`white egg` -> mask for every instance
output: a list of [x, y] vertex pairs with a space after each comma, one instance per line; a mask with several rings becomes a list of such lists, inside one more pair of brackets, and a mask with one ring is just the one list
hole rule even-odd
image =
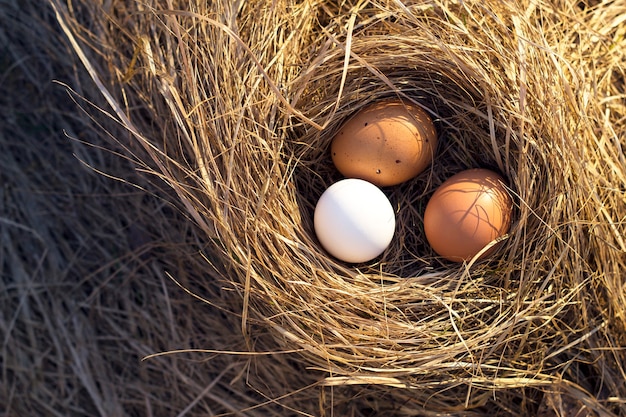
[[376, 186], [364, 180], [358, 179], [344, 179], [330, 186], [321, 196], [316, 206], [314, 214], [314, 228], [319, 241], [326, 251], [338, 259], [351, 263], [359, 263], [368, 261], [378, 256], [389, 246], [395, 231], [395, 216], [393, 208], [385, 194]]

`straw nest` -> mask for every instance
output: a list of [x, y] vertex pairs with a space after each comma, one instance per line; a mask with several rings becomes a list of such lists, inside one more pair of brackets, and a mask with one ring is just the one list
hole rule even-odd
[[[260, 350], [256, 340], [271, 335], [262, 349], [288, 353], [339, 398], [346, 386], [363, 386], [360, 396], [384, 394], [391, 414], [478, 413], [490, 404], [494, 413], [536, 413], [541, 392], [562, 393], [588, 414], [626, 414], [626, 285], [626, 164], [625, 25], [626, 5], [620, 2], [521, 1], [272, 1], [63, 2], [50, 0], [74, 50], [107, 101], [109, 116], [121, 126], [115, 138], [144, 172], [165, 182], [175, 194], [171, 199], [202, 234], [206, 271], [229, 299], [246, 343], [241, 352]], [[430, 169], [405, 185], [384, 189], [396, 210], [398, 228], [390, 249], [370, 264], [347, 265], [330, 258], [317, 244], [312, 228], [312, 209], [323, 190], [339, 178], [328, 154], [329, 142], [343, 121], [365, 104], [394, 95], [420, 104], [434, 117], [440, 146]], [[421, 224], [424, 206], [434, 189], [453, 173], [471, 167], [486, 167], [502, 172], [515, 199], [514, 222], [499, 251], [488, 260], [454, 265], [438, 258], [426, 244]], [[224, 304], [189, 290], [209, 304]], [[105, 124], [108, 117], [92, 111]]]

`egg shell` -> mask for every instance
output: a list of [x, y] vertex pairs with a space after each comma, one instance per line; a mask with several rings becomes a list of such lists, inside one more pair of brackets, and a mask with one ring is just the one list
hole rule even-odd
[[333, 184], [322, 194], [316, 205], [314, 213], [314, 229], [321, 244], [332, 256], [349, 263], [359, 263], [368, 261], [380, 255], [389, 246], [395, 231], [395, 214], [392, 206], [385, 194], [375, 185], [360, 179], [344, 179]]
[[[511, 224], [512, 201], [504, 185], [504, 180], [498, 173], [485, 169], [470, 169], [453, 175], [439, 186], [428, 202], [424, 215], [424, 229], [426, 237], [433, 250], [446, 259], [457, 262], [469, 261], [491, 242], [507, 233]], [[485, 258], [495, 250], [495, 245], [479, 257]]]
[[432, 162], [437, 145], [437, 135], [432, 120], [422, 108], [410, 102], [397, 99], [387, 99], [366, 106], [343, 124], [331, 142], [331, 157], [336, 167], [345, 177], [362, 179], [382, 187], [400, 184], [418, 175]]

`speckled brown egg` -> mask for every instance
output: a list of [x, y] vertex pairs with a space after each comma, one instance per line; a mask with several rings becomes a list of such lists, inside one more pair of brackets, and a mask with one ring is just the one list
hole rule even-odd
[[431, 163], [437, 144], [437, 135], [432, 120], [422, 108], [407, 101], [393, 99], [376, 102], [363, 108], [343, 124], [331, 142], [331, 156], [336, 167], [345, 177], [363, 179], [381, 187], [400, 184], [418, 175]]
[[[491, 242], [507, 233], [511, 224], [512, 200], [505, 187], [503, 178], [495, 172], [485, 169], [470, 169], [453, 175], [439, 186], [428, 202], [424, 215], [424, 229], [426, 238], [434, 251], [441, 256], [454, 262], [469, 261]], [[493, 252], [496, 246], [492, 246], [479, 257], [483, 258]]]

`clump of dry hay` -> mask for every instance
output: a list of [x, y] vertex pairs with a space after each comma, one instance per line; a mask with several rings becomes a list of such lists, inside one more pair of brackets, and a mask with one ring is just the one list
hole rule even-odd
[[[70, 2], [52, 1], [78, 55], [99, 85], [120, 124], [130, 133], [119, 141], [128, 147], [141, 145], [143, 167], [170, 185], [194, 222], [204, 231], [211, 260], [241, 300], [241, 327], [251, 351], [258, 336], [270, 331], [276, 352], [297, 350], [301, 365], [325, 372], [325, 386], [364, 385], [364, 395], [384, 391], [395, 416], [478, 411], [496, 405], [500, 413], [536, 412], [541, 391], [561, 393], [587, 411], [599, 415], [626, 414], [626, 293], [625, 289], [626, 175], [624, 151], [626, 128], [624, 8], [619, 2], [522, 1], [340, 2], [307, 1], [197, 2]], [[435, 118], [441, 142], [433, 168], [412, 182], [386, 191], [397, 210], [398, 228], [392, 247], [373, 263], [355, 266], [340, 264], [322, 252], [312, 233], [312, 209], [323, 189], [339, 178], [328, 156], [328, 142], [342, 121], [361, 106], [387, 96], [399, 96], [422, 104]], [[440, 261], [425, 243], [420, 222], [424, 206], [435, 187], [456, 171], [478, 166], [495, 168], [507, 178], [516, 202], [514, 225], [497, 255], [489, 261], [459, 266]]]

